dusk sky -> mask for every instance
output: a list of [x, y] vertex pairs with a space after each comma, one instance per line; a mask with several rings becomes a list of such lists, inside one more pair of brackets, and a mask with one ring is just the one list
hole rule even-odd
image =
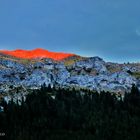
[[50, 51], [74, 53], [85, 56], [98, 56], [103, 58], [107, 61], [125, 62], [132, 61], [140, 61], [140, 0], [0, 0], [0, 49], [29, 49], [42, 48], [46, 49]]

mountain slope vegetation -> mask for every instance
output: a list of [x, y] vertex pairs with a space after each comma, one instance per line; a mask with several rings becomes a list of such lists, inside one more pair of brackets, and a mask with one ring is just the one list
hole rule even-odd
[[40, 140], [44, 139], [51, 140], [65, 140], [63, 139], [72, 140], [112, 140], [136, 140], [140, 139], [140, 93], [136, 86], [133, 85], [130, 93], [125, 94], [123, 100], [120, 96], [119, 101], [113, 93], [105, 92], [99, 93], [87, 90], [80, 90], [70, 89], [72, 90], [64, 89], [59, 89], [48, 87], [43, 85], [40, 90], [35, 90], [28, 95], [26, 100], [22, 99], [21, 105], [18, 104], [18, 100], [16, 104], [12, 99], [8, 104], [4, 100], [1, 104], [4, 108], [4, 112], [0, 112], [0, 130], [5, 133], [5, 138], [12, 140]]

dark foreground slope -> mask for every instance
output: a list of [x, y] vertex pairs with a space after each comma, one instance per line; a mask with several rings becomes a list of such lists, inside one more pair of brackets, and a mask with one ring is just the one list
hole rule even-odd
[[2, 137], [11, 140], [67, 140], [129, 140], [140, 140], [140, 94], [138, 90], [134, 85], [132, 88], [131, 93], [126, 94], [123, 100], [120, 98], [119, 100], [113, 95], [107, 92], [98, 93], [86, 90], [74, 90], [57, 89], [48, 87], [42, 86], [41, 90], [36, 90], [28, 95], [26, 101], [22, 100], [22, 104], [20, 106], [12, 101], [7, 104], [4, 102], [2, 103], [5, 108], [3, 112], [0, 113], [0, 132], [4, 132], [5, 136]]

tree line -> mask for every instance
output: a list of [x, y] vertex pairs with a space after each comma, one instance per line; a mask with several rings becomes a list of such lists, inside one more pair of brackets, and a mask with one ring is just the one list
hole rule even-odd
[[26, 100], [22, 99], [21, 106], [18, 102], [16, 103], [11, 100], [8, 104], [4, 101], [0, 104], [4, 107], [4, 111], [0, 113], [0, 133], [4, 132], [5, 134], [4, 138], [10, 140], [56, 140], [58, 139], [63, 140], [67, 139], [68, 140], [140, 140], [140, 93], [137, 87], [133, 85], [130, 93], [126, 93], [123, 99], [118, 99], [115, 94], [109, 93], [104, 91], [100, 93], [87, 90], [82, 90], [58, 88], [51, 88], [50, 86], [46, 87], [44, 84], [41, 89], [32, 91], [31, 93], [27, 95]]

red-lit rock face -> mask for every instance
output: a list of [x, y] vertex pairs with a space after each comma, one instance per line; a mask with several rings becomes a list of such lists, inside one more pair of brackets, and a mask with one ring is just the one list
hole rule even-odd
[[55, 60], [63, 60], [65, 58], [72, 56], [74, 56], [74, 54], [62, 53], [50, 52], [46, 50], [42, 49], [38, 48], [40, 49], [30, 50], [18, 50], [20, 49], [11, 51], [7, 50], [0, 50], [0, 54], [1, 53], [12, 56], [19, 58], [29, 59], [42, 58], [51, 58]]

